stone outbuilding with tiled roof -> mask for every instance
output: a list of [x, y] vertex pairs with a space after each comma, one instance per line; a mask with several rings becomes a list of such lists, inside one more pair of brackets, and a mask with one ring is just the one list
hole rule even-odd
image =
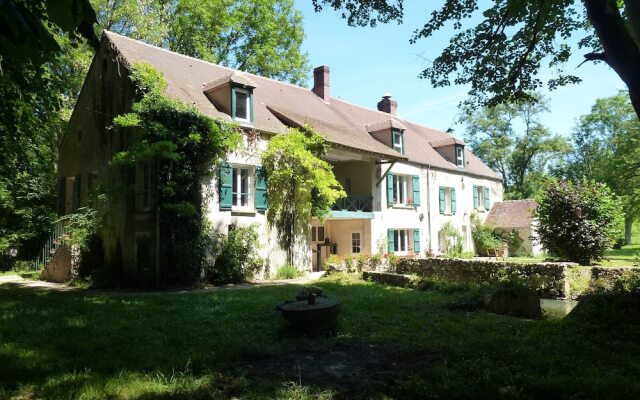
[[533, 199], [524, 199], [522, 200], [512, 200], [494, 203], [485, 221], [486, 224], [495, 228], [498, 233], [509, 233], [515, 231], [523, 241], [521, 252], [536, 255], [540, 254], [542, 250], [541, 246], [535, 241], [536, 233], [536, 221], [534, 217], [534, 213], [539, 204]]
[[114, 117], [129, 111], [135, 99], [135, 92], [128, 74], [131, 66], [140, 62], [148, 63], [168, 81], [165, 94], [173, 99], [190, 104], [209, 118], [237, 123], [252, 145], [237, 153], [228, 154], [218, 176], [207, 183], [210, 189], [206, 212], [212, 227], [225, 234], [233, 226], [257, 224], [263, 241], [261, 250], [272, 271], [284, 263], [285, 253], [277, 247], [274, 232], [267, 227], [265, 213], [268, 204], [266, 184], [258, 178], [261, 167], [260, 155], [273, 135], [283, 134], [294, 128], [309, 126], [325, 138], [331, 147], [324, 159], [333, 166], [335, 174], [348, 196], [338, 201], [326, 221], [310, 220], [310, 234], [296, 250], [296, 263], [307, 269], [320, 269], [329, 252], [347, 256], [393, 253], [400, 256], [438, 254], [447, 247], [441, 229], [448, 221], [461, 232], [466, 250], [472, 250], [469, 219], [475, 211], [483, 220], [495, 203], [502, 201], [502, 179], [467, 148], [464, 142], [444, 132], [406, 120], [397, 115], [398, 103], [387, 93], [380, 99], [372, 99], [372, 108], [352, 104], [330, 95], [330, 70], [326, 65], [314, 69], [313, 89], [302, 87], [203, 61], [106, 31], [93, 60], [60, 148], [59, 174], [60, 182], [59, 206], [61, 214], [68, 213], [90, 203], [90, 194], [97, 183], [106, 186], [124, 183], [136, 186], [135, 198], [110, 202], [103, 211], [110, 221], [109, 231], [104, 233], [105, 257], [109, 260], [119, 256], [125, 272], [135, 274], [159, 262], [156, 235], [154, 200], [149, 188], [153, 179], [153, 166], [137, 166], [129, 175], [113, 173], [108, 166], [113, 155], [131, 145], [136, 139], [126, 131], [112, 129]]

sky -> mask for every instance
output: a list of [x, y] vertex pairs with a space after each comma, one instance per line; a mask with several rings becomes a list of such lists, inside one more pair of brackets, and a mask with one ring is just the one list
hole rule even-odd
[[[425, 67], [429, 59], [434, 59], [447, 44], [452, 34], [453, 29], [442, 29], [433, 37], [421, 40], [413, 45], [408, 42], [412, 32], [423, 25], [430, 13], [441, 1], [404, 0], [404, 21], [402, 25], [395, 24], [379, 25], [375, 28], [349, 27], [339, 14], [329, 8], [316, 14], [310, 0], [295, 0], [296, 7], [303, 13], [306, 37], [302, 49], [307, 52], [312, 66], [327, 65], [330, 69], [330, 85], [331, 95], [352, 103], [374, 108], [384, 93], [389, 92], [398, 103], [398, 116], [427, 126], [444, 130], [454, 128], [454, 135], [463, 137], [464, 127], [455, 124], [458, 117], [458, 103], [466, 99], [467, 89], [461, 85], [434, 89], [427, 80], [419, 79], [418, 75]], [[549, 99], [550, 111], [541, 120], [554, 133], [569, 136], [578, 117], [589, 112], [596, 99], [614, 95], [625, 86], [612, 69], [603, 63], [595, 64], [588, 62], [577, 68], [582, 61], [583, 51], [577, 50], [566, 67], [566, 72], [574, 74], [584, 79], [581, 83], [543, 92]], [[550, 72], [543, 69], [541, 77], [550, 76]], [[313, 87], [313, 80], [311, 75], [307, 87]]]

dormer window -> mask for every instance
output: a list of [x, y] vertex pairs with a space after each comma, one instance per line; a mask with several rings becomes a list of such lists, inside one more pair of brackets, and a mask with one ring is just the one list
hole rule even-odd
[[463, 146], [457, 146], [455, 147], [456, 155], [456, 163], [457, 167], [462, 168], [464, 168], [465, 163], [464, 162], [464, 150]]
[[253, 113], [252, 94], [251, 90], [237, 87], [232, 87], [232, 116], [233, 120], [241, 122], [249, 123], [253, 123]]
[[403, 131], [394, 129], [392, 129], [392, 143], [393, 149], [402, 154], [404, 154], [404, 142]]

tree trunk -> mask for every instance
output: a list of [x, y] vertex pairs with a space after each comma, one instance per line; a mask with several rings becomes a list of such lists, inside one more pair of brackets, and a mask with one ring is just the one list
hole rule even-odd
[[640, 120], [640, 49], [626, 26], [618, 8], [616, 0], [583, 0], [589, 20], [592, 24], [604, 50], [604, 61], [615, 71], [628, 87], [632, 104], [637, 115]]
[[634, 222], [632, 217], [626, 216], [625, 217], [625, 222], [624, 220], [625, 228], [625, 242], [626, 246], [631, 244], [632, 228], [633, 222]]

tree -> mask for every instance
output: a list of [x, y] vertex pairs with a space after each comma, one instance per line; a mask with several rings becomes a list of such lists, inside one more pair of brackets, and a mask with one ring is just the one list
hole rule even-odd
[[558, 173], [568, 179], [577, 179], [586, 178], [606, 183], [622, 200], [625, 217], [625, 240], [627, 244], [631, 244], [631, 230], [633, 222], [640, 216], [640, 182], [638, 168], [640, 157], [640, 123], [636, 117], [628, 96], [625, 92], [621, 92], [615, 96], [601, 99], [597, 99], [589, 114], [582, 116], [574, 129], [574, 150], [565, 166]]
[[295, 9], [293, 0], [243, 0], [232, 2], [220, 0], [91, 0], [97, 11], [100, 27], [190, 56], [260, 75], [301, 84], [305, 82], [309, 68], [307, 55], [300, 50], [304, 37], [302, 14]]
[[288, 134], [278, 135], [272, 138], [262, 156], [262, 163], [268, 177], [268, 201], [267, 218], [269, 225], [276, 228], [280, 246], [287, 251], [287, 262], [294, 265], [294, 246], [299, 237], [306, 235], [311, 217], [315, 216], [322, 219], [330, 212], [330, 208], [336, 200], [346, 195], [333, 174], [332, 166], [320, 158], [326, 151], [326, 143], [323, 137], [310, 131], [291, 129]]
[[[536, 102], [524, 101], [487, 107], [477, 110], [466, 108], [466, 112], [462, 119], [466, 126], [465, 139], [473, 151], [477, 155], [490, 167], [502, 175], [505, 194], [511, 199], [528, 198], [534, 196], [542, 184], [551, 160], [569, 151], [567, 140], [558, 135], [552, 135], [540, 120], [542, 113], [548, 110], [545, 99]], [[533, 95], [537, 100], [540, 95]]]
[[622, 210], [617, 198], [605, 184], [583, 180], [574, 184], [569, 181], [561, 181], [553, 182], [547, 185], [541, 197], [535, 215], [539, 222], [538, 233], [540, 241], [545, 249], [555, 256], [584, 265], [588, 265], [593, 261], [598, 261], [602, 259], [606, 251], [611, 248], [619, 231], [618, 228], [622, 219]]
[[[449, 22], [458, 32], [451, 39], [449, 44], [427, 69], [421, 72], [421, 77], [429, 79], [435, 87], [457, 84], [471, 84], [469, 102], [493, 105], [507, 101], [529, 99], [529, 94], [544, 85], [539, 73], [542, 66], [547, 65], [556, 75], [547, 81], [548, 89], [579, 82], [581, 78], [565, 72], [564, 67], [573, 52], [585, 49], [585, 61], [603, 62], [610, 66], [626, 84], [636, 115], [640, 118], [640, 28], [640, 3], [636, 0], [582, 0], [580, 5], [572, 0], [543, 0], [531, 1], [503, 0], [479, 4], [478, 0], [446, 0], [441, 8], [432, 12], [428, 21], [413, 33], [409, 42], [413, 43], [431, 36]], [[403, 21], [403, 0], [312, 0], [317, 12], [325, 6], [341, 11], [349, 25], [375, 26], [377, 22]], [[572, 48], [566, 42], [573, 34], [583, 34], [576, 48]], [[463, 29], [464, 20], [480, 21], [474, 26]]]

